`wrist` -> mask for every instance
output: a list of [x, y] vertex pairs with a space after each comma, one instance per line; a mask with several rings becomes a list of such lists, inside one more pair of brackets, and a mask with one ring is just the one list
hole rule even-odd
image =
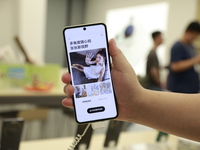
[[128, 104], [125, 109], [126, 111], [122, 114], [126, 114], [123, 116], [122, 116], [124, 121], [132, 122], [136, 123], [140, 123], [141, 117], [143, 115], [141, 115], [144, 110], [144, 105], [145, 107], [144, 102], [145, 104], [146, 98], [147, 90], [142, 87], [141, 86], [138, 90], [134, 90], [136, 91], [131, 95], [133, 95], [131, 99], [130, 98], [131, 103], [128, 103]]

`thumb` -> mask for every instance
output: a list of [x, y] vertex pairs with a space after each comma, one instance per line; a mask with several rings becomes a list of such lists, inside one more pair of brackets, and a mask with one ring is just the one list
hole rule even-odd
[[126, 72], [126, 69], [132, 69], [132, 67], [131, 66], [122, 52], [117, 46], [115, 40], [112, 38], [109, 42], [109, 52], [112, 58], [112, 60], [114, 68], [118, 70], [123, 72], [124, 69]]

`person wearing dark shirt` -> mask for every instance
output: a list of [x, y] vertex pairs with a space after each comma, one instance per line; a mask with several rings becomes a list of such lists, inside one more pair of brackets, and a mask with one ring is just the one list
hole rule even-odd
[[158, 91], [162, 90], [160, 81], [159, 68], [160, 68], [159, 65], [159, 61], [156, 53], [158, 46], [162, 44], [163, 42], [162, 33], [160, 31], [156, 31], [152, 33], [152, 36], [154, 44], [152, 49], [149, 53], [147, 58], [146, 71], [146, 76], [147, 86], [146, 88], [153, 90], [160, 90]]
[[181, 39], [174, 44], [171, 50], [171, 54], [169, 70], [168, 83], [168, 90], [173, 91], [171, 92], [186, 93], [198, 93], [199, 91], [199, 76], [196, 70], [195, 69], [195, 65], [197, 65], [200, 61], [200, 56], [196, 56], [195, 49], [192, 44], [195, 39], [200, 35], [200, 26], [199, 22], [193, 22], [188, 25]]

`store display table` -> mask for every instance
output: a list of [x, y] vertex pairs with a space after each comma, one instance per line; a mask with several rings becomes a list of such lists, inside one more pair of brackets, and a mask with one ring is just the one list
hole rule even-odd
[[[52, 150], [67, 150], [67, 149], [74, 139], [74, 137], [69, 137], [65, 138], [49, 139], [43, 140], [27, 141], [21, 142], [20, 149], [21, 150], [41, 150], [45, 149]], [[152, 144], [156, 142], [156, 138], [158, 133], [158, 131], [154, 130], [150, 131], [142, 131], [126, 132], [122, 132], [120, 136], [117, 148], [117, 150], [123, 150], [124, 147], [136, 144], [144, 143], [148, 143]], [[92, 138], [90, 148], [90, 150], [103, 150], [103, 145], [105, 138], [105, 134], [96, 134], [92, 136]], [[178, 139], [176, 136], [170, 135], [168, 141], [168, 142], [171, 146], [173, 149], [171, 150], [176, 150], [177, 146]]]
[[27, 91], [22, 89], [18, 89], [12, 90], [13, 89], [9, 90], [4, 90], [0, 91], [0, 104], [13, 104], [26, 103], [40, 105], [55, 106], [59, 106], [63, 105], [61, 103], [62, 99], [66, 97], [66, 95], [64, 94], [62, 89], [56, 89], [56, 90], [41, 92], [43, 91]]

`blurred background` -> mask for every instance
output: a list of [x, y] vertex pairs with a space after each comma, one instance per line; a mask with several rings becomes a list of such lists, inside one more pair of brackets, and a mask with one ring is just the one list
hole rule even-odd
[[[169, 51], [172, 45], [182, 34], [188, 23], [198, 18], [198, 12], [199, 0], [185, 0], [184, 3], [180, 0], [172, 1], [174, 0], [144, 0], [140, 1], [130, 0], [123, 1], [119, 0], [100, 0], [61, 0], [57, 1], [53, 0], [43, 0], [39, 1], [27, 0], [0, 0], [0, 16], [1, 20], [0, 35], [0, 48], [5, 48], [6, 46], [12, 49], [17, 53], [21, 52], [14, 39], [15, 36], [18, 36], [26, 52], [30, 58], [35, 64], [54, 63], [61, 65], [62, 67], [66, 67], [66, 61], [62, 33], [62, 29], [66, 26], [86, 23], [103, 22], [107, 24], [109, 38], [113, 37], [117, 39], [118, 44], [122, 49], [130, 62], [134, 67], [137, 74], [144, 75], [145, 65], [144, 61], [149, 49], [151, 48], [152, 42], [150, 35], [150, 33], [156, 30], [160, 30], [163, 32], [165, 43], [160, 47], [159, 54], [160, 63], [164, 66], [168, 64], [169, 60]], [[133, 34], [128, 38], [123, 39], [122, 32], [131, 24], [134, 28]], [[23, 57], [19, 54], [17, 54], [17, 60], [23, 62]]]
[[[63, 72], [67, 71], [67, 67], [65, 53], [62, 31], [65, 26], [80, 24], [99, 22], [104, 22], [107, 26], [109, 38], [115, 38], [117, 43], [135, 70], [138, 76], [145, 76], [146, 66], [146, 57], [153, 44], [151, 37], [153, 31], [158, 30], [163, 33], [164, 43], [158, 48], [160, 49], [157, 53], [159, 59], [160, 65], [164, 67], [169, 64], [170, 50], [175, 41], [177, 41], [185, 30], [186, 26], [192, 21], [200, 19], [200, 0], [118, 0], [0, 0], [0, 68], [0, 116], [4, 119], [7, 112], [10, 118], [18, 116], [26, 118], [21, 112], [24, 111], [42, 111], [43, 117], [28, 117], [24, 130], [22, 140], [28, 140], [60, 137], [75, 136], [76, 124], [74, 120], [73, 111], [62, 107], [61, 100], [65, 97], [62, 91], [62, 85], [60, 78]], [[133, 124], [126, 124], [125, 131], [154, 130], [149, 128]], [[165, 69], [160, 72], [161, 81], [164, 85], [167, 79], [168, 71], [169, 70]], [[199, 53], [200, 50], [200, 39], [194, 42]], [[40, 87], [36, 83], [39, 79]]]

